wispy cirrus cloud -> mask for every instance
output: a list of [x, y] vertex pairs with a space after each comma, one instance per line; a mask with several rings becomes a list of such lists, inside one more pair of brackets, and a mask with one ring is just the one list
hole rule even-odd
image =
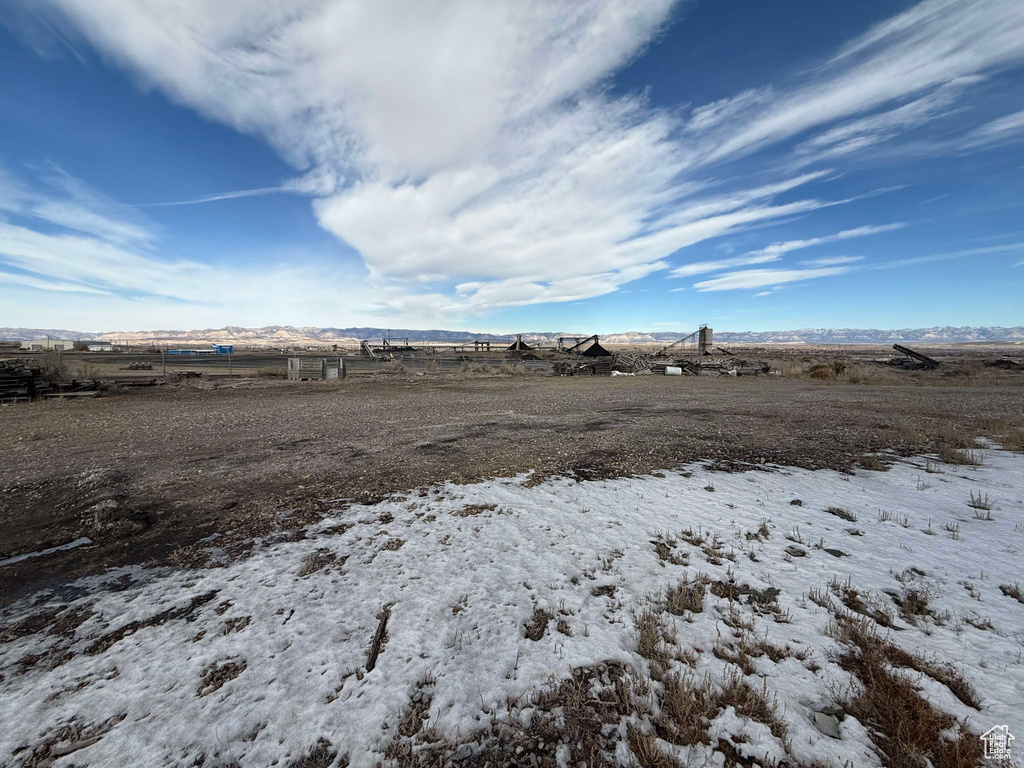
[[971, 147], [992, 145], [1019, 138], [1024, 138], [1024, 109], [986, 123], [971, 132], [966, 138], [964, 145]]
[[[733, 123], [736, 127], [718, 136], [702, 161], [708, 163], [738, 157], [833, 122], [857, 116], [857, 122], [831, 129], [820, 139], [822, 148], [842, 146], [842, 141], [859, 141], [862, 148], [873, 142], [877, 133], [921, 123], [952, 103], [949, 92], [974, 84], [979, 76], [1016, 64], [1024, 57], [1024, 5], [1014, 0], [980, 0], [971, 3], [958, 0], [926, 0], [879, 24], [848, 43], [823, 66], [799, 85], [777, 92], [774, 99], [751, 103], [748, 94], [737, 97], [744, 102]], [[892, 109], [901, 101], [916, 99], [901, 113]], [[884, 111], [864, 118], [864, 113], [880, 109]]]
[[[749, 252], [741, 256], [718, 260], [698, 262], [682, 265], [672, 270], [668, 276], [675, 278], [686, 277], [739, 266], [745, 266], [777, 261], [784, 255], [790, 252], [815, 246], [891, 231], [904, 227], [906, 223], [897, 222], [889, 224], [864, 226], [841, 231], [833, 234], [800, 240], [794, 240], [775, 243], [758, 250]], [[833, 263], [845, 263], [841, 261]]]
[[850, 271], [850, 267], [838, 266], [813, 269], [758, 269], [727, 273], [719, 277], [696, 283], [694, 288], [702, 292], [758, 288], [845, 274]]
[[56, 164], [50, 163], [41, 169], [37, 169], [35, 183], [27, 184], [0, 166], [0, 212], [26, 217], [39, 223], [73, 230], [97, 236], [107, 241], [119, 243], [132, 243], [138, 246], [148, 245], [153, 239], [153, 232], [131, 209], [98, 192], [79, 179], [69, 174]]
[[854, 263], [864, 260], [864, 256], [835, 256], [833, 257], [823, 257], [815, 259], [806, 260], [802, 260], [798, 262], [800, 266], [811, 267], [816, 267], [831, 266]]

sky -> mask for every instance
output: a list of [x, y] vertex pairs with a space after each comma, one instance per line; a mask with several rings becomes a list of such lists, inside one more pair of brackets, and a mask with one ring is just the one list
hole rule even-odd
[[378, 0], [0, 0], [0, 325], [98, 331], [285, 325], [445, 328], [500, 332], [573, 330], [590, 332], [691, 330], [704, 322], [722, 330], [1024, 324], [1024, 9], [1021, 0], [862, 0], [858, 3], [636, 0], [506, 1]]

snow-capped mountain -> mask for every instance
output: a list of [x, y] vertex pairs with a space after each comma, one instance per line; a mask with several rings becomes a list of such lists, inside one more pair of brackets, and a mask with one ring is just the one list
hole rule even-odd
[[[475, 340], [506, 342], [514, 340], [515, 334], [493, 334], [439, 329], [425, 330], [360, 327], [339, 328], [280, 326], [253, 328], [227, 326], [217, 329], [90, 332], [56, 329], [0, 328], [0, 339], [18, 341], [43, 338], [88, 339], [130, 342], [162, 342], [262, 344], [268, 345], [327, 344], [351, 345], [362, 339], [387, 338], [408, 338], [410, 342], [466, 343]], [[1010, 327], [974, 326], [938, 326], [927, 328], [883, 329], [843, 329], [819, 328], [773, 331], [739, 331], [715, 330], [715, 340], [722, 343], [853, 344], [881, 344], [897, 342], [920, 343], [954, 343], [1024, 341], [1024, 326]], [[668, 343], [690, 334], [691, 330], [602, 334], [602, 341], [614, 344]], [[582, 331], [522, 333], [524, 341], [531, 344], [553, 344], [558, 337], [588, 335]]]

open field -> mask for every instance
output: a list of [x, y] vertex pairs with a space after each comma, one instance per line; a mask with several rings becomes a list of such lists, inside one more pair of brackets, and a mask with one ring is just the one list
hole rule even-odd
[[[979, 764], [979, 733], [999, 723], [1024, 732], [1024, 598], [1020, 591], [1024, 514], [1024, 376], [921, 378], [895, 371], [897, 384], [758, 377], [363, 376], [336, 383], [292, 383], [267, 378], [166, 387], [81, 402], [51, 401], [0, 408], [0, 467], [0, 719], [0, 762], [14, 766], [291, 766], [600, 765], [912, 765], [923, 754], [938, 768]], [[367, 650], [384, 615], [376, 664], [367, 664]]]
[[465, 482], [529, 471], [595, 477], [647, 472], [701, 459], [849, 469], [868, 451], [892, 448], [902, 453], [937, 449], [944, 440], [962, 440], [968, 435], [1024, 429], [1024, 377], [1010, 375], [998, 386], [854, 386], [774, 377], [728, 378], [627, 377], [584, 379], [523, 376], [510, 378], [370, 377], [329, 384], [253, 380], [222, 388], [169, 387], [82, 403], [44, 402], [0, 409], [0, 420], [9, 439], [0, 444], [0, 464], [5, 468], [0, 493], [0, 518], [6, 534], [0, 546], [0, 558], [63, 544], [84, 536], [94, 540], [92, 548], [62, 555], [47, 568], [19, 564], [0, 571], [5, 600], [36, 586], [109, 566], [165, 559], [171, 552], [214, 532], [230, 532], [243, 543], [255, 535], [313, 520], [339, 499], [374, 501], [389, 493], [442, 481]]
[[[76, 352], [63, 354], [63, 359], [70, 376], [111, 379], [160, 376], [178, 370], [197, 370], [208, 376], [226, 377], [229, 373], [239, 377], [285, 376], [288, 356], [344, 356], [350, 375], [360, 376], [375, 373], [386, 361], [358, 356], [358, 348], [338, 348], [323, 347], [284, 353], [277, 349], [239, 349], [232, 355], [230, 369], [227, 355], [189, 356], [163, 355], [143, 348], [130, 352], [95, 353]], [[842, 360], [855, 365], [899, 355], [888, 345], [848, 344], [844, 345], [724, 344], [722, 346], [741, 357], [769, 362], [778, 367], [825, 360]], [[947, 370], [935, 377], [939, 379], [984, 372], [983, 362], [1004, 355], [1021, 357], [1024, 342], [985, 343], [971, 344], [916, 344], [910, 345], [943, 362]], [[496, 366], [502, 361], [503, 349], [499, 344], [489, 351], [445, 352], [433, 360], [441, 370], [457, 371], [465, 360], [484, 362]], [[654, 354], [666, 345], [658, 344], [605, 344], [611, 352], [630, 351]], [[430, 357], [422, 353], [402, 358], [403, 365], [419, 371]], [[41, 358], [44, 353], [24, 353], [14, 349], [0, 351], [0, 359], [22, 357]], [[524, 364], [536, 370], [549, 370], [549, 364], [542, 361], [528, 361]], [[128, 370], [128, 365], [133, 362], [153, 365], [150, 371]], [[893, 373], [880, 366], [871, 366], [880, 377]], [[539, 350], [541, 357], [550, 354]]]

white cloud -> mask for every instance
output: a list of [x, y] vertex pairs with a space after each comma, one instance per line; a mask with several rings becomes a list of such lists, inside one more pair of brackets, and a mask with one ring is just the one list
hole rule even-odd
[[681, 287], [680, 288], [676, 288], [670, 289], [669, 293], [670, 292], [682, 292], [686, 290], [685, 288]]
[[[310, 195], [320, 225], [360, 252], [373, 284], [387, 288], [355, 303], [370, 312], [441, 313], [451, 319], [496, 308], [593, 297], [670, 266], [666, 259], [680, 249], [719, 235], [846, 201], [775, 199], [824, 178], [824, 171], [749, 184], [746, 177], [709, 179], [710, 167], [786, 139], [804, 137], [793, 164], [841, 156], [950, 113], [981, 76], [1024, 58], [1024, 5], [1017, 0], [926, 0], [855, 39], [815, 73], [794, 85], [759, 87], [693, 110], [687, 119], [651, 107], [642, 96], [612, 96], [603, 82], [642, 51], [670, 19], [673, 0], [581, 0], [570, 5], [530, 0], [402, 3], [397, 0], [177, 0], [39, 0], [65, 39], [83, 38], [134, 77], [202, 115], [264, 138], [296, 168], [298, 176], [278, 186], [205, 195], [168, 204], [188, 204], [283, 191]], [[104, 289], [116, 263], [125, 264], [124, 290], [188, 294], [190, 283], [166, 274], [179, 261], [148, 255], [153, 233], [127, 216], [90, 218], [78, 191], [29, 203], [15, 195], [16, 211], [83, 234], [48, 240], [50, 266], [68, 262], [82, 284]], [[861, 228], [834, 235], [779, 243], [743, 256], [676, 267], [676, 277], [773, 261], [791, 250], [884, 230]], [[75, 265], [73, 255], [88, 251], [102, 268], [92, 272]], [[806, 274], [815, 270], [752, 270], [742, 274]], [[28, 234], [14, 245], [27, 249]]]
[[830, 266], [853, 263], [864, 260], [864, 256], [835, 256], [833, 257], [823, 257], [815, 259], [798, 261], [799, 265], [807, 267], [817, 267]]
[[840, 266], [827, 268], [809, 269], [768, 269], [748, 270], [728, 273], [713, 279], [696, 283], [695, 288], [701, 292], [756, 288], [843, 274], [849, 271], [849, 267]]

